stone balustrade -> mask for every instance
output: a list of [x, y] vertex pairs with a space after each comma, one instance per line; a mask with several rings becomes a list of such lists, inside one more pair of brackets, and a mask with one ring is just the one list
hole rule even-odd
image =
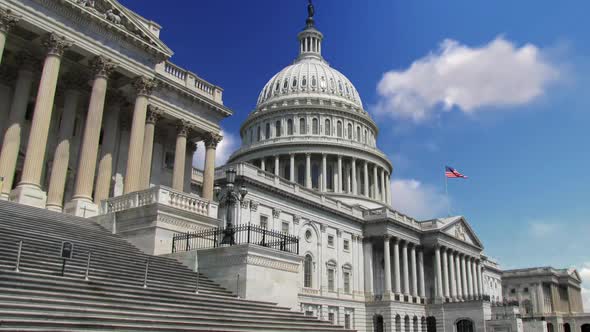
[[155, 186], [148, 189], [131, 193], [124, 195], [111, 198], [103, 201], [101, 205], [100, 214], [104, 214], [116, 212], [148, 205], [156, 203], [172, 207], [180, 210], [210, 217], [217, 218], [218, 203], [208, 201], [194, 194], [190, 194], [175, 190], [171, 188], [163, 186]]
[[222, 95], [223, 89], [208, 82], [199, 77], [195, 74], [176, 65], [167, 61], [156, 66], [156, 71], [163, 76], [170, 79], [175, 82], [180, 84], [189, 89], [216, 102], [222, 103]]

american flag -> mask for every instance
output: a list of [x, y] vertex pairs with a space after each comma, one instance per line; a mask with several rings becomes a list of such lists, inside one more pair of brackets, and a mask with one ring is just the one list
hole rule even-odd
[[451, 167], [447, 166], [445, 166], [445, 176], [448, 178], [460, 178], [467, 179], [468, 177], [462, 174], [455, 169]]

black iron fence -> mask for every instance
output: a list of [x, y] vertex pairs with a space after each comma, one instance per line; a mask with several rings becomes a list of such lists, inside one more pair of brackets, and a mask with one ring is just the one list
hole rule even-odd
[[204, 249], [243, 244], [253, 244], [281, 251], [299, 254], [299, 238], [288, 234], [266, 229], [256, 225], [246, 224], [228, 228], [218, 228], [210, 229], [194, 232], [174, 234], [172, 244], [172, 253], [200, 249]]

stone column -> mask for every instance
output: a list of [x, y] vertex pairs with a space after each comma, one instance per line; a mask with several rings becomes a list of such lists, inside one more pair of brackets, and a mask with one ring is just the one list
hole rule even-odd
[[484, 294], [483, 284], [483, 282], [482, 267], [481, 260], [478, 260], [477, 263], [477, 271], [478, 289], [478, 293], [482, 298]]
[[[291, 153], [290, 156], [290, 180], [291, 182], [295, 182], [295, 154]], [[325, 175], [325, 171], [324, 173], [324, 177]]]
[[369, 197], [370, 197], [369, 190], [369, 184], [368, 169], [368, 165], [367, 161], [363, 161], [363, 166], [364, 188], [364, 196]]
[[441, 298], [443, 296], [442, 291], [443, 287], [442, 278], [442, 271], [441, 262], [440, 247], [437, 245], [435, 248], [435, 260], [436, 282], [436, 291], [435, 293], [437, 298]]
[[448, 267], [448, 263], [447, 248], [442, 248], [441, 250], [442, 262], [442, 268], [443, 292], [443, 296], [446, 298], [450, 297], [449, 296], [449, 280]]
[[280, 155], [279, 157], [278, 155], [274, 157], [274, 162], [275, 166], [274, 173], [277, 177], [278, 176], [280, 175]]
[[202, 196], [204, 199], [211, 200], [213, 199], [213, 193], [215, 170], [215, 166], [216, 148], [219, 143], [222, 139], [221, 135], [211, 133], [206, 136], [204, 141], [206, 150], [205, 157], [205, 167], [203, 181]]
[[264, 156], [261, 160], [261, 170], [266, 171], [266, 167], [265, 162], [266, 164], [265, 159], [265, 158]]
[[461, 267], [460, 265], [461, 270], [462, 284], [463, 295], [463, 299], [464, 301], [469, 299], [469, 292], [467, 280], [466, 263], [466, 256], [462, 254], [460, 258], [461, 262]]
[[343, 191], [343, 173], [342, 160], [342, 156], [340, 155], [338, 155], [337, 160], [337, 173], [338, 171], [337, 178], [337, 188], [336, 192], [338, 193], [342, 193]]
[[392, 288], [391, 287], [391, 263], [390, 258], [391, 260], [390, 254], [391, 256], [390, 245], [390, 236], [386, 235], [384, 237], [384, 270], [385, 286], [384, 284], [385, 291], [385, 295], [388, 296], [391, 292]]
[[386, 200], [388, 205], [390, 205], [392, 204], [391, 193], [391, 182], [390, 175], [387, 175], [386, 178], [386, 190], [387, 200]]
[[45, 158], [45, 152], [54, 103], [57, 81], [61, 64], [61, 58], [66, 48], [72, 45], [65, 38], [52, 33], [44, 37], [42, 42], [48, 52], [44, 64], [37, 95], [24, 164], [21, 181], [15, 190], [11, 192], [10, 199], [19, 203], [38, 207], [45, 208], [46, 202], [46, 194], [41, 188], [41, 179]]
[[468, 297], [469, 299], [473, 299], [473, 291], [472, 274], [471, 261], [471, 257], [467, 257], [465, 261], [466, 274], [467, 280], [467, 289]]
[[538, 303], [539, 309], [539, 313], [544, 314], [545, 312], [545, 306], [543, 290], [542, 283], [539, 283], [534, 291], [538, 292], [537, 293]]
[[464, 298], [464, 294], [462, 284], [461, 263], [460, 253], [459, 255], [458, 251], [455, 255], [454, 260], [455, 258], [456, 278], [457, 292], [457, 296], [459, 300], [463, 300]]
[[381, 200], [383, 203], [387, 203], [387, 193], [385, 189], [385, 171], [382, 167], [379, 171], [379, 172], [381, 175]]
[[98, 214], [98, 207], [94, 204], [92, 196], [99, 144], [106, 93], [108, 76], [112, 73], [116, 66], [112, 61], [101, 56], [97, 56], [91, 60], [90, 65], [94, 73], [94, 78], [90, 100], [80, 152], [73, 197], [71, 202], [66, 205], [66, 212], [77, 216], [90, 217]]
[[157, 121], [161, 115], [161, 111], [156, 107], [152, 105], [148, 105], [144, 135], [142, 157], [142, 161], [141, 178], [140, 182], [141, 185], [140, 189], [148, 189], [150, 186], [151, 173], [152, 161], [154, 138], [155, 132], [155, 128]]
[[17, 55], [19, 68], [7, 122], [7, 127], [4, 136], [2, 147], [0, 154], [0, 177], [3, 177], [3, 184], [0, 193], [0, 199], [6, 200], [9, 198], [13, 183], [21, 141], [22, 130], [33, 81], [33, 67], [34, 61], [31, 55], [27, 53], [21, 52]]
[[403, 284], [404, 288], [403, 291], [404, 295], [410, 295], [409, 271], [408, 258], [408, 242], [404, 241], [402, 249], [402, 253], [403, 273]]
[[455, 259], [453, 251], [449, 251], [449, 268], [450, 276], [449, 280], [450, 286], [450, 295], [453, 300], [454, 301], [458, 300], [457, 299], [456, 277], [455, 272], [456, 271], [455, 266]]
[[143, 151], [143, 143], [145, 132], [145, 126], [147, 111], [148, 99], [156, 85], [155, 81], [146, 77], [139, 77], [134, 81], [133, 85], [136, 91], [137, 95], [134, 108], [129, 142], [129, 146], [126, 171], [125, 177], [124, 190], [125, 194], [137, 191], [141, 188], [140, 185], [141, 164]]
[[373, 190], [373, 199], [375, 200], [379, 200], [378, 187], [378, 178], [377, 165], [374, 165], [373, 168], [373, 185], [374, 183]]
[[103, 139], [101, 150], [101, 156], [99, 160], [98, 167], [94, 198], [97, 205], [102, 201], [108, 199], [110, 195], [113, 167], [113, 157], [116, 151], [118, 142], [119, 123], [121, 106], [125, 101], [125, 97], [115, 91], [110, 91], [107, 95], [107, 104], [108, 110], [105, 121]]
[[474, 257], [471, 261], [472, 275], [473, 293], [473, 297], [479, 299], [478, 282], [479, 284], [477, 275], [476, 262]]
[[372, 249], [372, 245], [369, 238], [366, 238], [364, 244], [364, 261], [365, 279], [364, 277], [365, 285], [365, 291], [368, 295], [373, 294], [373, 266]]
[[420, 248], [418, 252], [418, 263], [419, 283], [419, 296], [423, 298], [425, 297], [425, 284], [424, 265], [423, 252], [423, 248]]
[[401, 281], [400, 264], [399, 239], [395, 238], [397, 239], [394, 239], [394, 252], [393, 256], [394, 260], [394, 267], [395, 287], [395, 293], [399, 295], [400, 293], [401, 295]]
[[21, 17], [13, 14], [11, 10], [0, 9], [0, 62], [1, 62], [8, 32], [13, 26], [17, 24]]
[[413, 298], [418, 296], [418, 278], [417, 274], [416, 257], [416, 244], [413, 244], [411, 248], [410, 256], [411, 260], [411, 270], [412, 290], [412, 294]]
[[81, 73], [73, 72], [67, 74], [64, 79], [66, 87], [64, 105], [59, 127], [59, 132], [58, 143], [54, 155], [50, 178], [46, 208], [53, 211], [62, 212], [64, 191], [66, 183], [68, 170], [70, 162], [70, 143], [73, 133], [77, 110], [80, 97], [80, 92], [78, 89], [84, 85]]
[[186, 159], [187, 137], [191, 129], [191, 125], [185, 121], [180, 121], [177, 127], [177, 135], [175, 149], [175, 153], [173, 171], [172, 184], [172, 188], [178, 191], [184, 192], [184, 185], [185, 163]]
[[322, 190], [323, 192], [327, 192], [328, 191], [327, 184], [328, 175], [327, 172], [327, 158], [326, 154], [322, 154]]
[[356, 170], [356, 158], [352, 158], [351, 164], [352, 172], [352, 194], [354, 195], [358, 195], [358, 188]]
[[306, 162], [305, 169], [306, 174], [305, 179], [305, 186], [310, 189], [312, 188], [311, 173], [311, 156], [310, 152], [305, 154], [306, 158]]

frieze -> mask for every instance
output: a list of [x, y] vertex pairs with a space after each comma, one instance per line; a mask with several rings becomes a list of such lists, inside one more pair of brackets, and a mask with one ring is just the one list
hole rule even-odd
[[241, 203], [241, 208], [246, 209], [248, 209], [250, 205], [250, 200], [243, 200]]
[[157, 221], [160, 222], [171, 225], [183, 228], [189, 230], [187, 229], [196, 230], [202, 230], [204, 226], [200, 225], [191, 223], [181, 219], [170, 216], [164, 215], [158, 215], [157, 217]]
[[247, 258], [247, 264], [255, 265], [289, 272], [296, 273], [299, 271], [299, 265], [297, 264], [285, 262], [260, 256], [248, 255]]

